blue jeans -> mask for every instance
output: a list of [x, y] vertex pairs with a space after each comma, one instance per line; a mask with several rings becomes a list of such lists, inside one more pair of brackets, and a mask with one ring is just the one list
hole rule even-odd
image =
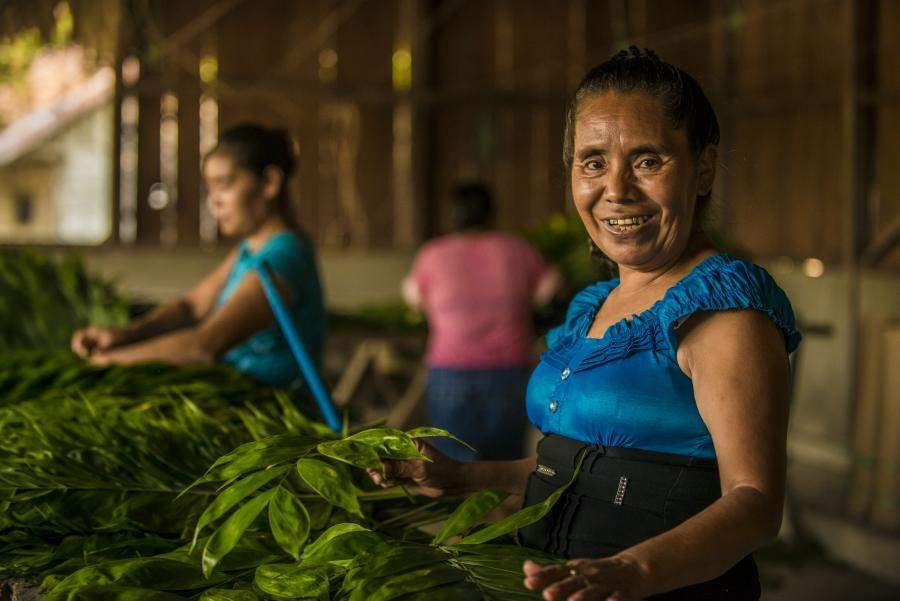
[[495, 369], [474, 370], [431, 368], [429, 374], [426, 394], [428, 419], [431, 426], [445, 429], [474, 447], [475, 453], [451, 439], [433, 438], [428, 441], [448, 456], [461, 461], [485, 460], [506, 460], [521, 458], [526, 430], [525, 393], [531, 371], [527, 366]]

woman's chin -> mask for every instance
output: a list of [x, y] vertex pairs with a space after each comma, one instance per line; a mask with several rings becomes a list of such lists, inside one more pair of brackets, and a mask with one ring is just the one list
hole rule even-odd
[[222, 237], [231, 239], [237, 237], [241, 234], [236, 227], [232, 224], [228, 222], [223, 222], [219, 221], [219, 232]]
[[657, 262], [659, 251], [647, 244], [638, 244], [632, 240], [627, 242], [619, 240], [611, 244], [607, 243], [599, 247], [602, 253], [611, 261], [620, 266], [635, 267], [653, 264]]

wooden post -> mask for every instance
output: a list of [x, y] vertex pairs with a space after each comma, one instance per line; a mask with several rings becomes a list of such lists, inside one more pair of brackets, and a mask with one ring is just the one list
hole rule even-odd
[[139, 130], [137, 217], [137, 241], [142, 244], [158, 245], [160, 241], [160, 212], [151, 208], [148, 202], [148, 197], [152, 186], [160, 181], [160, 114], [161, 88], [158, 74], [149, 74], [145, 76], [142, 72], [142, 83], [139, 94]]
[[[393, 113], [393, 141], [392, 145], [393, 163], [393, 244], [396, 249], [413, 250], [423, 239], [422, 199], [426, 193], [427, 156], [423, 156], [419, 149], [427, 144], [423, 129], [421, 98], [420, 92], [426, 83], [430, 60], [428, 55], [427, 42], [420, 30], [424, 6], [422, 0], [399, 0], [393, 62], [402, 63], [408, 56], [412, 66], [412, 75], [407, 89], [402, 89], [405, 82], [395, 79], [394, 85], [397, 96]], [[402, 68], [402, 65], [394, 65], [394, 69]]]
[[178, 143], [177, 228], [179, 245], [195, 245], [199, 244], [200, 222], [200, 136], [200, 102], [199, 83], [195, 76], [193, 80], [182, 77], [178, 89], [179, 106], [178, 117]]
[[[864, 93], [876, 85], [877, 3], [873, 0], [860, 0], [851, 4], [849, 37], [851, 44], [842, 102], [842, 122], [847, 158], [846, 192], [847, 202], [843, 203], [843, 257], [845, 276], [846, 311], [845, 315], [847, 348], [847, 378], [845, 394], [847, 406], [842, 445], [849, 455], [854, 449], [854, 425], [860, 421], [859, 389], [861, 317], [860, 264], [862, 253], [866, 246], [867, 228], [868, 189], [871, 181], [874, 145], [874, 106], [863, 103]], [[858, 510], [859, 502], [851, 495], [845, 495], [850, 513]], [[850, 463], [854, 472], [847, 482], [858, 482], [858, 466]]]
[[[849, 50], [842, 88], [841, 115], [846, 171], [844, 181], [844, 193], [846, 200], [843, 204], [842, 252], [844, 275], [845, 310], [843, 318], [847, 348], [846, 362], [845, 413], [837, 442], [839, 451], [849, 457], [852, 450], [853, 425], [856, 421], [858, 404], [860, 313], [860, 258], [865, 234], [866, 184], [863, 174], [865, 169], [864, 120], [861, 89], [865, 78], [864, 46], [871, 42], [866, 36], [871, 34], [872, 0], [862, 0], [850, 4], [847, 36]], [[850, 510], [854, 504], [850, 496], [852, 477], [844, 478], [845, 485], [842, 497]]]
[[[734, 0], [728, 0], [727, 2], [715, 3], [710, 17], [720, 26], [713, 27], [710, 39], [712, 43], [710, 48], [713, 63], [714, 87], [712, 100], [718, 115], [723, 144], [719, 146], [719, 164], [723, 163], [730, 150], [737, 147], [735, 136], [736, 132], [734, 110], [732, 101], [735, 95], [735, 84], [734, 75], [737, 66], [735, 48], [733, 18], [739, 7]], [[733, 207], [730, 197], [731, 176], [728, 169], [719, 169], [713, 189], [713, 202], [717, 202], [715, 214], [718, 218], [717, 228], [724, 231], [732, 221]]]

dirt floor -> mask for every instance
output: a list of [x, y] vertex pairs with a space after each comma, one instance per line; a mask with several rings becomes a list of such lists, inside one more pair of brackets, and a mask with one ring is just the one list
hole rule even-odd
[[830, 559], [816, 549], [793, 549], [782, 545], [767, 549], [757, 554], [763, 588], [762, 601], [900, 601], [900, 586], [894, 585]]

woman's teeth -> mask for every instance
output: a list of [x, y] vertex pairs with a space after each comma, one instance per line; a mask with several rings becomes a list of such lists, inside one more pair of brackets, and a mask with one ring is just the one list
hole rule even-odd
[[610, 226], [621, 232], [628, 231], [641, 225], [651, 218], [648, 216], [638, 216], [636, 217], [618, 219], [611, 219], [603, 220]]

